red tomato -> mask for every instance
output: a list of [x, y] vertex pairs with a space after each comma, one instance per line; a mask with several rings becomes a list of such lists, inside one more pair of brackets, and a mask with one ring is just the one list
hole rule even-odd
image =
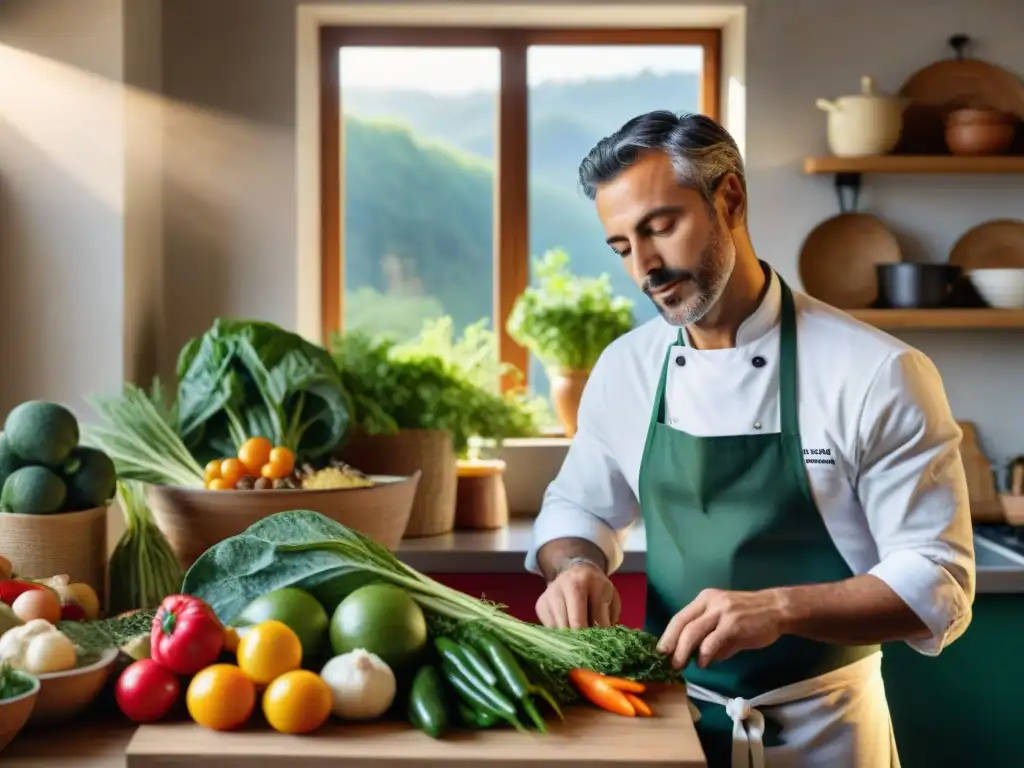
[[212, 609], [203, 601], [187, 595], [171, 595], [163, 601], [153, 621], [151, 636], [151, 656], [154, 661], [171, 671], [180, 675], [191, 675], [215, 662], [223, 649], [225, 640], [224, 627]]
[[143, 659], [130, 664], [120, 675], [115, 686], [115, 695], [119, 708], [127, 717], [135, 722], [143, 723], [157, 721], [167, 714], [177, 701], [180, 695], [180, 684], [177, 676], [151, 659]]

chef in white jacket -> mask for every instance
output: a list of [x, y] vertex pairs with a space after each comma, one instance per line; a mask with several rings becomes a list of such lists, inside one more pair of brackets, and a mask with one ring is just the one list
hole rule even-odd
[[707, 117], [657, 112], [637, 117], [597, 144], [580, 165], [580, 184], [595, 203], [611, 249], [661, 314], [608, 346], [590, 376], [579, 411], [579, 427], [561, 471], [547, 490], [526, 565], [549, 583], [536, 608], [542, 623], [563, 628], [616, 623], [620, 600], [608, 577], [622, 562], [624, 532], [642, 517], [646, 534], [646, 625], [685, 674], [689, 695], [699, 710], [698, 731], [711, 766], [874, 768], [899, 765], [881, 677], [881, 642], [903, 641], [924, 654], [935, 655], [961, 635], [970, 622], [976, 575], [967, 487], [959, 449], [961, 437], [936, 368], [924, 354], [828, 305], [792, 291], [752, 247], [747, 228], [747, 199], [742, 162], [735, 143], [725, 130]]

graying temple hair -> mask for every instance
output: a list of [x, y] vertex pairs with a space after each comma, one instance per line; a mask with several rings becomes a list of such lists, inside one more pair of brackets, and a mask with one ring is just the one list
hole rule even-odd
[[665, 151], [671, 160], [679, 183], [698, 192], [707, 202], [711, 202], [714, 192], [722, 178], [729, 172], [735, 173], [745, 188], [743, 162], [735, 140], [722, 126], [705, 116], [698, 114], [683, 114], [678, 116], [668, 111], [654, 111], [634, 117], [614, 133], [600, 140], [579, 165], [579, 182], [587, 198], [594, 200], [599, 185], [613, 179], [623, 170], [636, 162], [645, 151]]

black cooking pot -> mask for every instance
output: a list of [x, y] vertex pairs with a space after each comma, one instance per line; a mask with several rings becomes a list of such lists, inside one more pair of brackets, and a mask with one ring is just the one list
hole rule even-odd
[[910, 309], [921, 308], [936, 308], [946, 305], [954, 282], [961, 275], [962, 267], [946, 264], [929, 264], [909, 262], [876, 265], [878, 289], [878, 306], [882, 307]]

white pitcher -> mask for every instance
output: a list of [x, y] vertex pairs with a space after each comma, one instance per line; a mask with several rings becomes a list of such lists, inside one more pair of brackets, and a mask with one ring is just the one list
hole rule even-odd
[[828, 144], [834, 155], [842, 157], [854, 157], [886, 154], [894, 149], [899, 140], [902, 128], [903, 113], [910, 100], [899, 97], [879, 95], [875, 93], [873, 79], [867, 76], [862, 76], [862, 93], [840, 97], [834, 101], [818, 99], [815, 105], [828, 113]]

